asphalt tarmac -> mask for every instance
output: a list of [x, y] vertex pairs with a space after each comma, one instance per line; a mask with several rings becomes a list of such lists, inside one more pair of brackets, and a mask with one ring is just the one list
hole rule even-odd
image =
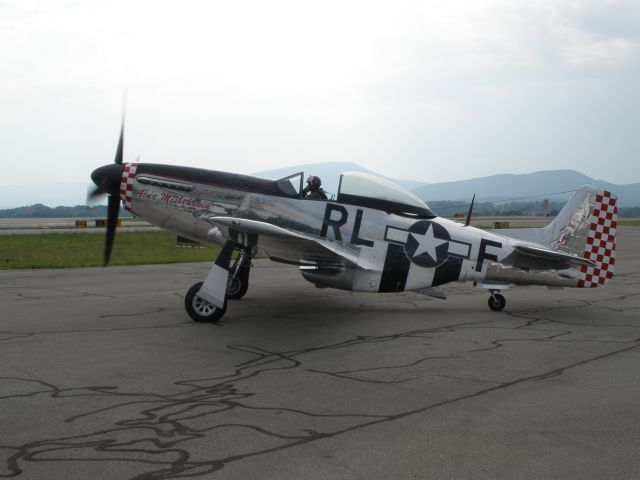
[[260, 260], [253, 266], [250, 290], [244, 299], [231, 303], [219, 324], [197, 324], [188, 318], [182, 306], [184, 292], [207, 274], [208, 264], [0, 272], [0, 476], [27, 479], [369, 479], [373, 478], [478, 479], [631, 479], [640, 477], [640, 228], [622, 227], [619, 233], [617, 275], [607, 288], [550, 290], [537, 286], [506, 291], [507, 309], [497, 314], [487, 308], [487, 293], [463, 284], [444, 287], [450, 297], [444, 301], [410, 293], [375, 295], [319, 289], [303, 281], [295, 268]]

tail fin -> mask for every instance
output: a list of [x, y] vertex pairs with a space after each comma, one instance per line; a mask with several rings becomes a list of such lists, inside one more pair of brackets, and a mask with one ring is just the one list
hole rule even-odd
[[544, 229], [551, 230], [551, 247], [579, 255], [584, 258], [592, 261], [596, 267], [581, 266], [579, 272], [577, 287], [588, 288], [600, 286], [613, 277], [615, 262], [615, 241], [617, 226], [617, 196], [608, 191], [600, 190], [587, 186], [582, 186], [568, 202], [552, 223]]
[[578, 287], [589, 288], [600, 286], [613, 277], [615, 262], [615, 241], [617, 226], [617, 195], [589, 186], [582, 186], [573, 196], [550, 224], [543, 228], [500, 230], [498, 233], [514, 238], [536, 242], [554, 249], [570, 253], [592, 261], [596, 266], [581, 266], [578, 273]]

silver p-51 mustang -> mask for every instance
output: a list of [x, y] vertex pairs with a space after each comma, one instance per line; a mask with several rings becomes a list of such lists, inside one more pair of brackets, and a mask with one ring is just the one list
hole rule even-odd
[[[105, 265], [109, 262], [121, 201], [127, 210], [161, 228], [203, 243], [224, 245], [205, 280], [192, 286], [185, 296], [186, 311], [195, 321], [216, 321], [225, 314], [228, 299], [240, 299], [248, 289], [251, 260], [258, 252], [274, 261], [298, 265], [303, 278], [317, 285], [362, 292], [397, 292], [411, 290], [442, 298], [447, 296], [438, 286], [451, 282], [471, 282], [490, 291], [489, 308], [502, 311], [506, 302], [499, 292], [512, 284], [560, 287], [598, 287], [613, 277], [617, 212], [615, 194], [585, 186], [578, 190], [555, 219], [544, 228], [510, 229], [498, 233], [482, 230], [460, 223], [436, 216], [423, 201], [410, 192], [388, 181], [362, 173], [343, 173], [334, 199], [304, 198], [302, 172], [275, 181], [257, 177], [187, 167], [141, 163], [123, 163], [123, 134], [122, 129], [115, 162], [96, 169], [91, 176], [96, 188], [89, 197], [109, 194]], [[234, 250], [239, 253], [232, 262]]]

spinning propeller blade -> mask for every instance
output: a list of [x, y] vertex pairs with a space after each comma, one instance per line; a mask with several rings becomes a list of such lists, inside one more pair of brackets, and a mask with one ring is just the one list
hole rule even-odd
[[121, 128], [118, 145], [115, 158], [113, 163], [119, 164], [123, 164], [123, 148], [124, 126], [124, 114], [122, 120], [121, 124]]
[[114, 242], [120, 207], [120, 198], [110, 194], [108, 201], [108, 210], [105, 242], [104, 255], [104, 266], [108, 265], [110, 259], [113, 243]]
[[100, 179], [100, 183], [93, 188], [89, 187], [87, 191], [87, 204], [93, 203], [100, 197], [101, 197], [109, 192], [109, 179], [104, 177]]
[[123, 161], [124, 119], [123, 115], [118, 144], [114, 161], [114, 163], [100, 167], [93, 171], [91, 175], [92, 180], [96, 187], [88, 192], [87, 199], [92, 200], [102, 195], [108, 194], [107, 219], [107, 223], [104, 254], [104, 265], [106, 266], [109, 262], [114, 241], [120, 208], [120, 185], [124, 168]]

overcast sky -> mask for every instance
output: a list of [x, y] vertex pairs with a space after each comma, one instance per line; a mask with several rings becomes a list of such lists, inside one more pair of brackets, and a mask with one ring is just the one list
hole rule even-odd
[[168, 163], [247, 173], [290, 165], [328, 161], [351, 161], [388, 176], [434, 182], [487, 175], [568, 168], [614, 183], [640, 182], [640, 1], [630, 1], [388, 1], [184, 1], [0, 0], [0, 185], [52, 182], [88, 182], [91, 170], [114, 159], [125, 89], [127, 93], [126, 112], [125, 161]]

